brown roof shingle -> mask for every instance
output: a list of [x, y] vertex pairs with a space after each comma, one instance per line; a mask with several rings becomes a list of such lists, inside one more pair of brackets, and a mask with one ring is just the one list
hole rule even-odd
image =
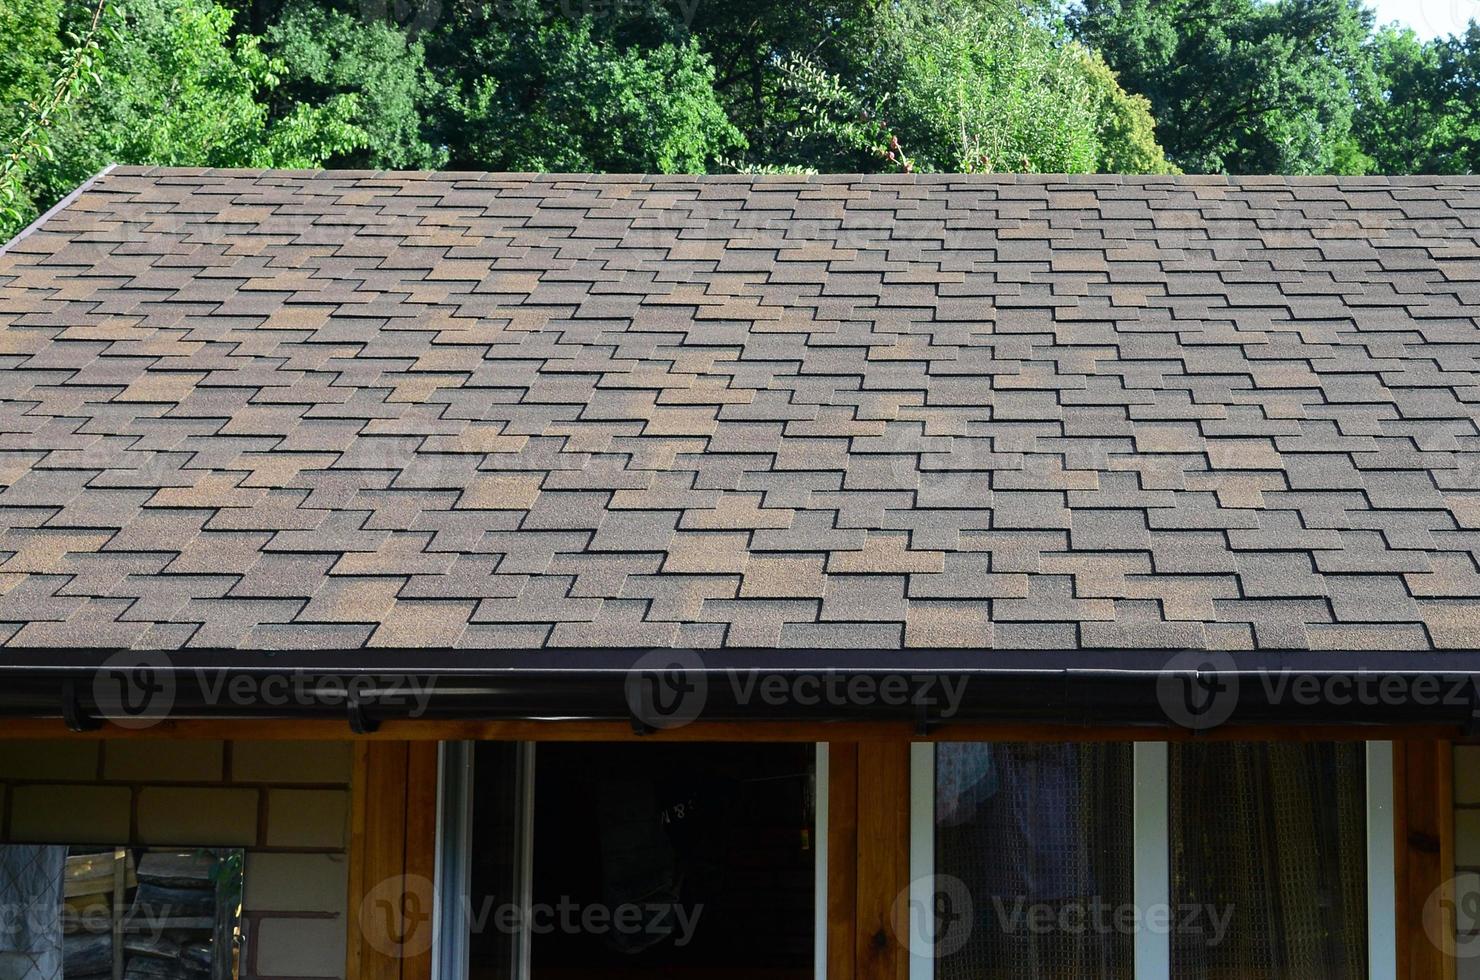
[[683, 177], [265, 172], [114, 168], [0, 254], [0, 637], [15, 645], [548, 645], [1480, 647], [1480, 179], [968, 176]]

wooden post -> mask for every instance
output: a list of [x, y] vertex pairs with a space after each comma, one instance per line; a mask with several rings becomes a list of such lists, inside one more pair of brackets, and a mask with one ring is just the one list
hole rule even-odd
[[907, 980], [909, 968], [908, 933], [910, 760], [909, 742], [835, 742], [829, 744], [828, 976], [837, 980]]
[[856, 945], [858, 868], [858, 742], [829, 743], [828, 875], [827, 946], [829, 979], [854, 977]]
[[909, 742], [862, 743], [859, 747], [857, 773], [857, 902], [855, 938], [856, 964], [854, 976], [863, 980], [907, 980], [909, 965], [909, 801]]
[[351, 816], [347, 980], [430, 980], [437, 771], [435, 743], [359, 741], [355, 745]]
[[1401, 980], [1451, 980], [1455, 977], [1453, 895], [1453, 873], [1452, 744], [1446, 740], [1413, 740], [1394, 742], [1395, 860], [1397, 883], [1397, 926], [1398, 974]]
[[[416, 882], [424, 893], [425, 913], [430, 916], [434, 899], [432, 886], [436, 878], [435, 863], [438, 780], [438, 744], [431, 742], [408, 743], [408, 778], [406, 824], [406, 850], [405, 867], [408, 880]], [[431, 980], [432, 957], [431, 942], [419, 945], [403, 961], [401, 980]], [[430, 933], [432, 929], [431, 919], [427, 919], [423, 927]]]

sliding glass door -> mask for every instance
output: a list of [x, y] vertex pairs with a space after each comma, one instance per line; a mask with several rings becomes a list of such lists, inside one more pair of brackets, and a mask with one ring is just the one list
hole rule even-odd
[[[909, 799], [909, 886], [900, 892], [912, 980], [1391, 980], [1396, 977], [1391, 743], [1380, 742], [918, 743], [912, 747]], [[828, 855], [828, 753], [814, 744], [635, 742], [616, 743], [450, 743], [444, 746], [434, 980], [563, 980], [567, 978], [822, 978], [826, 976], [828, 861], [859, 862], [883, 842], [858, 839], [858, 853]]]
[[1205, 742], [1181, 743], [947, 743], [915, 746], [911, 921], [912, 980], [1369, 980], [1394, 976], [1390, 743]]
[[440, 980], [455, 978], [462, 963], [471, 980], [574, 980], [578, 978], [753, 978], [757, 980], [812, 980], [817, 962], [818, 867], [825, 866], [818, 816], [818, 748], [812, 744], [556, 743], [533, 745], [482, 742], [473, 746], [462, 777], [469, 788], [463, 828], [444, 827], [444, 836], [464, 852], [457, 897], [444, 893], [441, 906], [459, 919], [463, 953], [439, 960]]

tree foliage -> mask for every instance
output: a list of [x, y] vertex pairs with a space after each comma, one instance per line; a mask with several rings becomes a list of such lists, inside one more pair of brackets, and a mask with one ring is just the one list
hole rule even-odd
[[0, 60], [0, 125], [7, 134], [20, 128], [27, 113], [27, 104], [52, 83], [55, 63], [62, 53], [62, 3], [58, 0], [7, 0], [0, 4], [0, 39], [4, 40], [6, 56]]
[[1372, 43], [1379, 83], [1363, 102], [1357, 116], [1359, 134], [1373, 161], [1373, 170], [1385, 173], [1471, 174], [1480, 169], [1480, 28], [1472, 22], [1465, 34], [1424, 44], [1410, 31], [1387, 27], [1379, 32]]
[[1105, 172], [1127, 174], [1155, 174], [1175, 171], [1156, 135], [1156, 126], [1149, 101], [1145, 96], [1126, 92], [1120, 85], [1117, 77], [1099, 53], [1080, 46], [1078, 50], [1082, 70], [1086, 75], [1100, 150], [1096, 168]]
[[715, 158], [744, 145], [743, 137], [726, 115], [714, 91], [714, 68], [696, 42], [666, 41], [643, 48], [600, 33], [591, 16], [572, 21], [514, 17], [475, 33], [464, 47], [464, 85], [449, 98], [446, 118], [455, 165], [497, 170], [574, 172], [589, 171], [702, 172]]
[[1182, 168], [1197, 172], [1274, 173], [1296, 174], [1359, 171], [1366, 167], [1353, 135], [1353, 106], [1375, 82], [1371, 59], [1366, 47], [1373, 16], [1356, 0], [1086, 0], [1071, 19], [1079, 38], [1100, 52], [1128, 89], [1148, 97], [1169, 157]]
[[3, 236], [108, 162], [188, 165], [688, 172], [734, 169], [804, 171], [997, 171], [1309, 173], [1473, 173], [1480, 159], [1480, 29], [1427, 43], [1398, 28], [1376, 28], [1363, 0], [652, 0], [118, 0], [92, 30], [93, 0], [7, 0], [0, 4], [0, 145]]
[[959, 172], [1022, 171], [1032, 172], [1165, 171], [1169, 168], [1155, 138], [1146, 101], [1126, 94], [1102, 60], [1060, 31], [1054, 23], [1026, 9], [1004, 17], [999, 9], [953, 0], [928, 2], [879, 8], [868, 31], [870, 69], [851, 83], [809, 58], [794, 56], [781, 64], [790, 88], [803, 95], [801, 122], [792, 132], [797, 149], [793, 163], [825, 162], [830, 169], [895, 169]]
[[[55, 124], [66, 119], [78, 97], [101, 79], [96, 69], [102, 40], [112, 35], [112, 12], [105, 0], [99, 0], [83, 35], [62, 32], [70, 46], [63, 52], [53, 33], [61, 15], [58, 7], [44, 2], [23, 4], [19, 14], [37, 17], [41, 26], [15, 18], [13, 11], [0, 12], [0, 29], [31, 40], [37, 50], [20, 53], [0, 75], [0, 92], [5, 95], [6, 127], [11, 136], [0, 162], [0, 241], [6, 240], [22, 227], [35, 209], [32, 187], [36, 169], [57, 163], [52, 137]], [[44, 55], [61, 52], [60, 64], [54, 79], [47, 77]]]
[[347, 115], [360, 134], [356, 147], [336, 154], [336, 163], [346, 166], [435, 169], [447, 163], [447, 148], [437, 143], [422, 110], [442, 97], [442, 89], [426, 65], [423, 45], [384, 20], [365, 22], [341, 11], [297, 2], [283, 11], [278, 21], [267, 29], [264, 50], [280, 62], [281, 83], [273, 90], [271, 101], [276, 118], [291, 118], [297, 106], [327, 104], [348, 96], [354, 108]]
[[93, 65], [94, 84], [66, 118], [56, 120], [52, 128], [52, 158], [46, 167], [36, 167], [29, 184], [33, 197], [52, 201], [110, 162], [216, 166], [314, 166], [363, 142], [365, 136], [352, 122], [355, 104], [352, 96], [333, 97], [319, 104], [298, 104], [280, 118], [270, 119], [266, 96], [279, 82], [280, 63], [262, 51], [258, 37], [231, 34], [232, 13], [208, 0], [119, 0], [119, 23]]

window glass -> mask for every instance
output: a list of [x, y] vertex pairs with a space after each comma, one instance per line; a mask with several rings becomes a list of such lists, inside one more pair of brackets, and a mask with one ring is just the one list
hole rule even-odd
[[234, 980], [243, 974], [241, 909], [243, 892], [244, 851], [238, 848], [180, 847], [174, 848], [48, 844], [0, 844], [0, 977], [4, 980]]
[[[519, 977], [518, 935], [528, 939], [528, 976], [534, 980], [745, 977], [757, 980], [812, 979], [814, 963], [815, 839], [815, 746], [810, 744], [542, 743], [535, 749], [533, 806], [509, 787], [515, 769], [499, 748], [479, 746], [475, 754], [473, 895], [475, 902], [470, 971], [475, 980]], [[523, 901], [510, 809], [524, 805], [532, 812], [530, 901]]]
[[1173, 906], [1179, 921], [1172, 934], [1173, 977], [1182, 980], [1228, 977], [1250, 980], [1361, 980], [1367, 976], [1365, 767], [1363, 743], [1271, 743], [1195, 742], [1170, 746], [1169, 791]]
[[522, 928], [516, 913], [523, 903], [520, 853], [521, 849], [520, 746], [512, 742], [479, 742], [474, 750], [471, 849], [471, 892], [461, 913], [469, 920], [469, 980], [516, 980], [518, 972], [517, 940]]
[[1046, 743], [940, 743], [936, 753], [935, 843], [936, 857], [934, 942], [937, 980], [1058, 980], [1131, 977], [1134, 924], [1132, 918], [1132, 754], [1130, 744]]

